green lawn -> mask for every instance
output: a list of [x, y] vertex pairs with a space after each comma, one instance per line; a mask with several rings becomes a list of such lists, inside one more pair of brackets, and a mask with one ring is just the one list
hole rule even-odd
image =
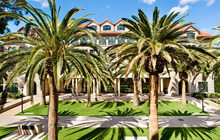
[[[91, 140], [95, 139], [102, 140], [123, 140], [125, 135], [126, 136], [147, 136], [149, 139], [149, 129], [147, 128], [83, 128], [81, 127], [77, 128], [73, 128], [67, 127], [69, 128], [59, 128], [58, 137], [61, 140], [65, 139], [66, 140]], [[215, 140], [219, 140], [220, 138], [220, 127], [212, 128], [197, 128], [186, 127], [182, 128], [160, 128], [159, 131], [159, 136], [161, 140], [182, 140], [180, 139], [189, 140], [203, 140], [201, 139], [208, 140], [210, 139]], [[47, 140], [46, 136], [43, 140]]]
[[6, 136], [7, 135], [11, 133], [17, 129], [17, 127], [0, 127], [0, 140]]
[[[136, 116], [134, 115], [143, 116], [148, 115], [148, 102], [142, 102], [140, 103], [140, 107], [136, 108], [132, 107], [133, 102], [93, 102], [93, 106], [91, 107], [84, 107], [86, 104], [86, 102], [59, 102], [59, 116]], [[190, 103], [187, 104], [187, 107], [181, 107], [181, 102], [179, 101], [173, 101], [171, 102], [167, 101], [165, 102], [159, 102], [158, 105], [158, 114], [161, 116], [182, 116], [203, 115], [209, 115], [208, 113], [204, 114], [199, 114], [202, 110], [195, 106]], [[40, 108], [38, 104], [24, 111], [24, 114], [16, 114], [19, 115], [27, 116], [30, 115], [40, 115], [44, 116], [48, 115], [48, 105], [41, 107]]]

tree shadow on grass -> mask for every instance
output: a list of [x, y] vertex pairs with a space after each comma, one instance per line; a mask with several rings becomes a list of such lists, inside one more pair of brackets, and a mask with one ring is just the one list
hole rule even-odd
[[77, 102], [59, 102], [59, 105], [61, 106], [70, 105], [68, 104], [73, 105]]
[[[131, 108], [127, 108], [122, 110], [117, 109], [112, 112], [104, 112], [108, 115], [112, 117], [103, 117], [96, 121], [85, 118], [85, 121], [83, 121], [74, 126], [75, 128], [70, 128], [74, 131], [69, 131], [69, 133], [64, 136], [64, 140], [66, 136], [67, 137], [73, 137], [70, 135], [84, 134], [78, 138], [76, 139], [83, 140], [88, 140], [92, 139], [101, 140], [105, 139], [109, 140], [114, 139], [123, 140], [125, 135], [126, 135], [125, 130], [134, 136], [138, 136], [138, 133], [144, 133], [144, 129], [139, 127], [139, 122], [140, 120], [131, 116], [142, 113], [141, 111], [138, 112]], [[144, 125], [148, 126], [148, 123], [144, 121]], [[77, 130], [76, 129], [76, 127], [84, 127]], [[91, 129], [93, 127], [92, 131], [86, 131]], [[121, 116], [128, 116], [126, 117], [119, 117]]]
[[[104, 140], [102, 139], [109, 140], [124, 140], [124, 137], [128, 135], [131, 136], [137, 137], [141, 132], [142, 136], [145, 132], [143, 128], [122, 128], [124, 127], [118, 128], [91, 128], [93, 129], [86, 127], [88, 128], [67, 128], [63, 127], [65, 128], [59, 128], [59, 131], [64, 133], [62, 135], [61, 133], [63, 139], [69, 139], [86, 140]], [[69, 134], [65, 133], [67, 132], [71, 132]], [[63, 131], [61, 130], [64, 129]], [[67, 129], [69, 130], [64, 130]]]
[[[182, 140], [186, 140], [193, 139], [194, 137], [198, 138], [202, 140], [206, 140], [208, 139], [212, 140], [212, 136], [211, 138], [210, 135], [216, 135], [220, 136], [216, 133], [216, 131], [214, 127], [180, 127], [176, 128], [165, 128], [163, 129], [161, 135], [163, 136], [159, 139], [162, 140], [168, 140], [172, 137], [173, 138], [174, 136], [177, 140], [177, 138]], [[171, 136], [174, 135], [173, 137]]]
[[112, 112], [103, 111], [99, 111], [102, 112], [107, 113], [102, 116], [132, 116], [143, 115], [145, 114], [141, 111], [137, 111], [139, 112], [135, 111], [135, 109], [129, 108], [123, 108], [123, 110], [117, 109]]
[[160, 116], [203, 116], [209, 114], [205, 112], [205, 115], [204, 113], [202, 114], [194, 114], [194, 112], [190, 112], [186, 111], [182, 112], [179, 110], [169, 110], [171, 111], [160, 112], [162, 113], [158, 112], [159, 117]]
[[139, 102], [139, 106], [142, 106], [146, 103], [148, 104], [148, 102], [143, 102]]
[[190, 116], [193, 114], [188, 112], [188, 111], [181, 112], [180, 110], [171, 110], [169, 111], [161, 112], [160, 114], [158, 111], [158, 115], [161, 116]]
[[11, 133], [17, 129], [17, 127], [3, 127], [5, 128], [0, 128], [1, 132], [0, 135], [0, 139], [2, 139], [7, 135]]
[[58, 112], [58, 116], [77, 116], [78, 114], [72, 111], [66, 110], [64, 111], [60, 111]]
[[94, 106], [98, 106], [96, 108], [102, 107], [102, 109], [109, 109], [115, 107], [117, 107], [125, 105], [125, 103], [123, 102], [93, 102], [92, 105]]
[[171, 101], [158, 101], [158, 105], [161, 106], [168, 105], [172, 103]]

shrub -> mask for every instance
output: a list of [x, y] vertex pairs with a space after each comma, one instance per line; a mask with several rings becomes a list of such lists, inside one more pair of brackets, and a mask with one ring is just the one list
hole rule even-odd
[[202, 94], [197, 94], [196, 93], [195, 98], [200, 99], [202, 99]]
[[210, 95], [209, 93], [209, 98], [220, 98], [220, 93], [211, 93]]
[[218, 104], [220, 104], [220, 101], [216, 101], [215, 99], [211, 99], [209, 100]]
[[16, 94], [8, 94], [8, 98], [12, 98], [17, 99], [22, 97], [22, 93], [18, 93]]
[[[202, 99], [202, 93], [198, 92], [194, 92], [193, 94], [192, 92], [192, 97], [194, 97], [198, 99]], [[206, 98], [208, 97], [208, 93], [203, 93], [203, 97]]]

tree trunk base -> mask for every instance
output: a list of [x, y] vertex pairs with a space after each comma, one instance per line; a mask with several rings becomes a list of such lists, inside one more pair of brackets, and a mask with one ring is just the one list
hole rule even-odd
[[138, 105], [134, 105], [131, 107], [137, 108], [141, 106]]
[[85, 107], [91, 107], [93, 105], [90, 103], [88, 104], [86, 104]]

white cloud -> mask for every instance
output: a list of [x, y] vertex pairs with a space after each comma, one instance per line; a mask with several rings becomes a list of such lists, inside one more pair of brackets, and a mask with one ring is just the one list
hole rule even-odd
[[48, 2], [46, 1], [48, 0], [32, 0], [38, 2], [41, 4], [42, 8], [45, 8], [49, 6]]
[[176, 12], [180, 12], [181, 15], [185, 13], [186, 13], [189, 8], [188, 4], [187, 6], [186, 4], [184, 7], [176, 6], [178, 7], [174, 7], [170, 10], [169, 14], [170, 13], [174, 11]]
[[180, 0], [179, 4], [184, 5], [188, 3], [194, 3], [200, 1], [198, 0]]
[[207, 2], [207, 4], [208, 6], [212, 5], [215, 1], [216, 0], [206, 0]]
[[106, 8], [109, 8], [109, 5], [107, 5]]
[[[193, 3], [191, 4], [201, 1], [205, 1], [203, 0], [180, 0], [179, 4], [184, 5], [189, 3]], [[213, 4], [216, 0], [204, 0], [207, 1], [207, 5], [209, 6]]]
[[142, 1], [144, 3], [148, 4], [149, 5], [154, 4], [152, 3], [156, 2], [156, 0], [139, 0]]

